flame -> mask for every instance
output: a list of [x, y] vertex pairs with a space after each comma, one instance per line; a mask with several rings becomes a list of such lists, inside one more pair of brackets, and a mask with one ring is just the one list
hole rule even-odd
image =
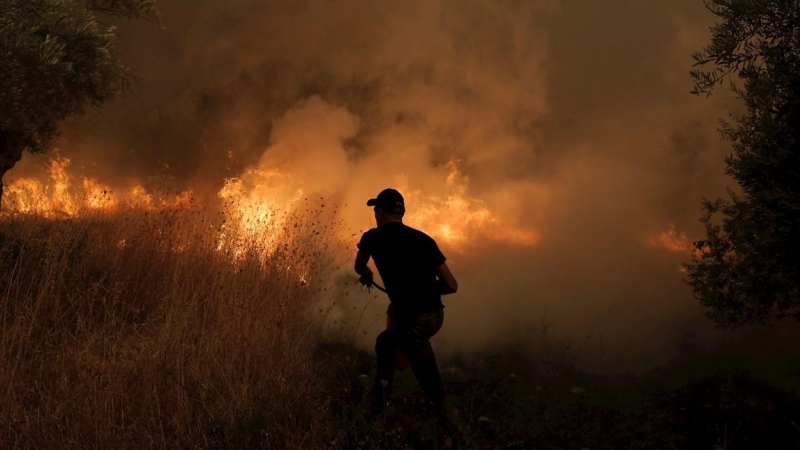
[[[292, 173], [263, 165], [248, 168], [238, 177], [226, 179], [217, 196], [221, 204], [222, 224], [218, 229], [217, 250], [228, 253], [233, 260], [239, 260], [248, 252], [256, 250], [265, 261], [287, 238], [285, 231], [305, 195], [301, 182]], [[69, 174], [70, 159], [57, 155], [52, 157], [47, 167], [47, 175], [41, 179], [29, 177], [16, 179], [8, 185], [4, 202], [5, 212], [31, 214], [47, 217], [70, 217], [88, 213], [109, 213], [119, 210], [191, 209], [195, 205], [194, 194], [190, 189], [172, 197], [151, 192], [141, 185], [115, 190], [111, 186], [93, 178], [83, 177], [78, 180]], [[468, 195], [469, 178], [461, 169], [462, 160], [453, 157], [448, 163], [445, 194], [440, 196], [425, 195], [419, 190], [404, 189], [408, 203], [414, 205], [405, 219], [409, 224], [424, 230], [454, 250], [462, 252], [470, 245], [486, 241], [499, 242], [522, 246], [534, 246], [540, 241], [540, 235], [536, 230], [512, 225], [502, 220], [482, 200]], [[347, 239], [351, 237], [342, 235], [336, 238]], [[126, 245], [124, 238], [118, 245]]]
[[[256, 256], [264, 269], [267, 263], [282, 262], [279, 267], [269, 267], [289, 277], [295, 277], [303, 287], [309, 285], [313, 267], [312, 254], [292, 254], [290, 258], [269, 258], [279, 249], [291, 249], [290, 241], [295, 238], [307, 239], [305, 227], [286, 233], [290, 225], [297, 228], [302, 218], [291, 213], [294, 204], [304, 195], [300, 189], [287, 196], [286, 186], [291, 185], [291, 179], [277, 170], [252, 168], [246, 171], [239, 177], [225, 180], [224, 185], [217, 195], [222, 202], [221, 210], [207, 210], [211, 215], [195, 222], [186, 222], [188, 226], [217, 226], [218, 213], [222, 213], [222, 224], [212, 237], [216, 250], [229, 257], [232, 264], [238, 264], [248, 257]], [[144, 186], [137, 184], [128, 189], [115, 192], [109, 186], [95, 179], [83, 177], [78, 184], [68, 171], [70, 160], [56, 155], [49, 162], [46, 176], [41, 179], [30, 177], [16, 179], [7, 186], [3, 214], [35, 215], [46, 218], [73, 217], [89, 214], [113, 214], [117, 212], [164, 212], [163, 221], [153, 232], [158, 236], [171, 236], [165, 243], [165, 249], [178, 253], [203, 244], [170, 233], [174, 218], [188, 218], [171, 212], [198, 210], [193, 191], [186, 190], [173, 197], [148, 191]], [[114, 243], [118, 249], [131, 245], [127, 236], [123, 235]], [[214, 217], [211, 222], [204, 222], [210, 217]]]
[[52, 196], [54, 200], [64, 212], [70, 215], [74, 215], [76, 211], [77, 206], [71, 197], [69, 189], [70, 181], [66, 169], [70, 165], [70, 160], [66, 158], [57, 157], [51, 159], [48, 172], [52, 181], [53, 192]]
[[469, 197], [467, 193], [469, 178], [461, 169], [462, 160], [452, 157], [447, 164], [448, 174], [446, 181], [448, 193], [444, 196], [422, 196], [419, 191], [412, 191], [406, 196], [410, 198], [406, 203], [416, 205], [407, 213], [406, 222], [425, 231], [432, 236], [445, 242], [457, 251], [463, 251], [468, 244], [481, 241], [491, 241], [523, 246], [535, 246], [542, 238], [536, 230], [514, 226], [506, 223], [497, 217], [482, 200]]
[[194, 198], [192, 190], [182, 192], [173, 197], [165, 196], [158, 198], [140, 185], [135, 185], [127, 191], [115, 193], [110, 186], [92, 178], [82, 177], [79, 184], [74, 182], [75, 178], [69, 174], [70, 159], [57, 154], [50, 159], [47, 168], [47, 175], [45, 180], [29, 177], [25, 177], [14, 180], [5, 189], [3, 201], [3, 209], [12, 213], [33, 214], [45, 217], [70, 217], [77, 216], [85, 212], [109, 212], [122, 208], [152, 210], [158, 208], [187, 208]]
[[675, 252], [688, 252], [691, 248], [690, 239], [685, 233], [677, 231], [675, 224], [670, 224], [667, 230], [656, 235], [653, 235], [647, 238], [646, 243], [648, 247], [653, 248], [662, 249]]
[[49, 160], [47, 171], [50, 183], [44, 183], [34, 178], [22, 178], [15, 181], [6, 188], [4, 205], [8, 210], [24, 213], [31, 213], [45, 216], [64, 215], [74, 215], [77, 211], [77, 204], [73, 201], [70, 189], [70, 178], [67, 173], [66, 169], [70, 164], [70, 160], [57, 155]]
[[[47, 218], [73, 217], [88, 213], [111, 213], [122, 210], [134, 211], [189, 210], [197, 207], [193, 191], [187, 190], [173, 196], [151, 192], [140, 184], [125, 189], [114, 191], [109, 185], [92, 178], [82, 177], [79, 182], [69, 172], [70, 160], [57, 154], [48, 161], [46, 175], [40, 178], [26, 177], [15, 179], [6, 187], [3, 209], [4, 214], [31, 214]], [[217, 250], [229, 253], [234, 261], [241, 259], [246, 252], [257, 248], [264, 260], [274, 252], [280, 240], [286, 238], [279, 233], [285, 225], [294, 204], [304, 195], [301, 189], [289, 193], [285, 187], [292, 185], [292, 179], [275, 169], [250, 168], [237, 178], [227, 179], [217, 195], [222, 202], [223, 223], [218, 232]], [[184, 251], [186, 243], [174, 243], [173, 250]], [[123, 248], [128, 242], [122, 238], [117, 245]]]
[[86, 207], [90, 209], [99, 210], [107, 210], [117, 206], [117, 199], [110, 195], [111, 190], [109, 186], [105, 185], [94, 179], [84, 177], [82, 180], [83, 188], [86, 195]]
[[228, 248], [232, 249], [234, 258], [240, 257], [245, 248], [249, 248], [247, 243], [258, 242], [263, 257], [267, 257], [276, 249], [281, 229], [285, 226], [285, 222], [292, 207], [303, 195], [303, 191], [299, 189], [288, 196], [285, 187], [291, 183], [288, 177], [276, 169], [254, 168], [248, 169], [239, 177], [225, 180], [224, 185], [217, 195], [223, 202], [223, 209], [225, 220], [220, 233], [218, 249]]
[[[697, 242], [693, 244], [687, 234], [676, 230], [675, 224], [670, 224], [667, 230], [660, 233], [649, 236], [645, 242], [648, 248], [666, 250], [671, 252], [690, 253], [693, 258], [702, 258], [709, 250], [708, 245]], [[686, 275], [689, 273], [686, 266], [682, 265], [677, 269], [681, 274]]]

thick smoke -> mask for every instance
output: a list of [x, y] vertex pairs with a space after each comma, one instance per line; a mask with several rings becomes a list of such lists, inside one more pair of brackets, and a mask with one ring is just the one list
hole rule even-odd
[[[700, 1], [539, 1], [413, 0], [402, 2], [344, 1], [160, 0], [165, 30], [149, 23], [120, 23], [122, 56], [140, 75], [130, 94], [66, 126], [59, 147], [83, 173], [121, 186], [134, 182], [170, 182], [213, 198], [228, 177], [241, 177], [251, 168], [277, 169], [288, 176], [287, 189], [334, 198], [344, 204], [343, 219], [356, 232], [372, 226], [371, 212], [363, 201], [391, 184], [409, 194], [409, 210], [454, 188], [447, 180], [455, 160], [464, 182], [458, 188], [510, 226], [537, 232], [538, 244], [526, 246], [492, 240], [492, 232], [476, 235], [467, 247], [442, 246], [461, 285], [460, 293], [447, 299], [447, 320], [437, 344], [444, 350], [459, 351], [486, 347], [525, 333], [547, 314], [554, 332], [591, 352], [594, 365], [642, 367], [668, 359], [684, 334], [714, 336], [678, 271], [689, 252], [668, 250], [653, 237], [672, 228], [692, 239], [702, 236], [697, 219], [702, 196], [721, 196], [730, 180], [724, 176], [723, 157], [728, 148], [716, 135], [716, 119], [735, 106], [725, 94], [706, 99], [690, 96], [690, 54], [704, 45], [711, 19]], [[368, 322], [383, 312], [383, 300], [373, 300]]]

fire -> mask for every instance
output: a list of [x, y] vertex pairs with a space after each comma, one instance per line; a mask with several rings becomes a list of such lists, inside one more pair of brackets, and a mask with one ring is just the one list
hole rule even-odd
[[105, 210], [113, 208], [117, 205], [117, 199], [110, 195], [111, 190], [109, 186], [103, 184], [96, 180], [84, 177], [82, 180], [83, 188], [86, 195], [86, 206], [90, 209], [94, 209]]
[[66, 158], [57, 158], [51, 159], [48, 172], [52, 181], [53, 194], [52, 196], [54, 200], [67, 214], [72, 215], [76, 212], [77, 206], [70, 195], [69, 188], [69, 177], [66, 171], [66, 167], [70, 165], [70, 160]]
[[658, 234], [649, 237], [646, 242], [647, 246], [651, 248], [658, 248], [676, 252], [686, 252], [690, 250], [691, 246], [689, 238], [685, 233], [677, 231], [675, 224], [671, 224], [667, 230]]
[[108, 212], [124, 207], [134, 209], [152, 210], [158, 208], [175, 208], [186, 207], [193, 198], [193, 191], [185, 191], [175, 196], [158, 198], [140, 185], [135, 185], [127, 191], [115, 192], [110, 186], [92, 178], [80, 177], [80, 183], [75, 183], [75, 178], [69, 174], [70, 159], [57, 154], [48, 161], [46, 180], [29, 177], [20, 178], [13, 181], [6, 187], [3, 200], [4, 209], [13, 213], [34, 214], [45, 217], [71, 217], [93, 211]]
[[448, 173], [446, 180], [447, 194], [443, 196], [431, 196], [425, 197], [418, 191], [410, 191], [406, 203], [415, 205], [409, 211], [406, 221], [411, 225], [424, 230], [434, 237], [444, 241], [457, 251], [462, 251], [470, 243], [482, 241], [491, 241], [523, 246], [532, 246], [537, 244], [541, 237], [537, 231], [507, 224], [495, 215], [482, 200], [469, 197], [467, 193], [469, 178], [460, 168], [461, 161], [456, 158], [451, 158], [447, 165]]
[[261, 247], [262, 256], [267, 256], [274, 251], [278, 243], [279, 231], [285, 226], [285, 222], [293, 204], [303, 196], [303, 190], [297, 190], [291, 195], [287, 196], [283, 187], [287, 185], [287, 177], [276, 169], [249, 168], [242, 176], [226, 180], [223, 187], [217, 194], [223, 201], [223, 209], [225, 216], [225, 223], [221, 230], [218, 249], [233, 248], [234, 257], [238, 257], [246, 246], [245, 243], [257, 241]]
[[16, 212], [37, 214], [45, 216], [64, 215], [74, 215], [77, 211], [77, 203], [73, 200], [70, 190], [70, 178], [67, 173], [66, 168], [70, 165], [70, 160], [57, 155], [49, 161], [47, 171], [50, 183], [44, 183], [34, 178], [22, 178], [15, 181], [6, 188], [4, 203], [6, 208]]
[[[29, 214], [47, 218], [76, 217], [90, 213], [104, 213], [111, 214], [121, 211], [147, 211], [190, 210], [197, 207], [193, 191], [188, 190], [175, 195], [160, 194], [148, 191], [143, 185], [135, 185], [127, 189], [114, 190], [107, 184], [92, 178], [72, 176], [69, 172], [70, 159], [56, 155], [48, 162], [46, 175], [40, 178], [28, 177], [15, 179], [6, 187], [3, 208], [6, 214]], [[233, 261], [238, 261], [248, 252], [256, 251], [263, 261], [275, 251], [280, 242], [286, 241], [285, 229], [295, 204], [303, 195], [303, 190], [290, 191], [287, 187], [292, 185], [292, 178], [275, 169], [251, 168], [238, 177], [226, 180], [217, 195], [221, 202], [222, 225], [218, 229], [216, 249], [230, 255]], [[175, 243], [172, 249], [181, 252], [188, 243]], [[121, 239], [117, 244], [120, 248], [128, 245], [126, 239]], [[299, 273], [304, 273], [301, 267], [288, 268]]]
[[[660, 233], [649, 236], [645, 241], [645, 245], [650, 248], [664, 250], [679, 253], [690, 253], [693, 258], [701, 258], [708, 250], [708, 246], [692, 242], [687, 234], [676, 230], [675, 224], [670, 224], [667, 230]], [[684, 275], [688, 273], [687, 267], [682, 265], [677, 270]]]
[[[218, 194], [222, 226], [218, 227], [216, 249], [229, 255], [235, 261], [241, 259], [246, 253], [256, 251], [264, 261], [293, 234], [302, 234], [302, 229], [287, 233], [303, 210], [315, 207], [311, 203], [302, 201], [306, 196], [302, 182], [292, 172], [263, 164], [249, 168], [237, 177], [226, 179]], [[71, 176], [69, 172], [70, 159], [56, 155], [48, 163], [46, 176], [41, 179], [29, 177], [16, 179], [7, 186], [3, 205], [6, 212], [38, 215], [44, 217], [73, 217], [88, 213], [110, 213], [118, 211], [186, 210], [196, 206], [193, 191], [185, 191], [174, 197], [148, 191], [143, 185], [135, 185], [127, 189], [113, 189], [110, 185], [92, 178]], [[460, 168], [461, 161], [454, 158], [448, 162], [444, 195], [425, 195], [420, 190], [403, 189], [410, 207], [406, 220], [409, 224], [424, 230], [450, 248], [462, 252], [471, 244], [488, 241], [523, 246], [533, 246], [539, 242], [540, 236], [536, 230], [515, 226], [503, 220], [482, 200], [468, 195], [469, 178]], [[337, 222], [338, 209], [328, 207], [316, 220], [317, 225]], [[344, 232], [333, 239], [352, 239]], [[123, 238], [119, 245], [127, 245]]]

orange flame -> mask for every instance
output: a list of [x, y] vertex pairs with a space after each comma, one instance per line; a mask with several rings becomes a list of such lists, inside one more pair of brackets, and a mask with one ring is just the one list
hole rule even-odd
[[458, 251], [463, 251], [466, 244], [482, 241], [492, 241], [524, 246], [532, 246], [537, 244], [541, 237], [537, 231], [507, 224], [497, 217], [482, 200], [467, 196], [469, 177], [459, 168], [462, 161], [456, 158], [451, 158], [447, 165], [449, 173], [446, 180], [448, 195], [424, 197], [417, 191], [411, 191], [408, 196], [411, 200], [406, 202], [417, 205], [407, 214], [407, 221], [410, 225], [421, 228], [436, 238], [443, 240]]
[[107, 185], [93, 178], [82, 177], [78, 187], [67, 170], [71, 162], [69, 158], [56, 155], [50, 159], [47, 170], [47, 178], [43, 180], [31, 177], [20, 178], [11, 182], [5, 190], [3, 202], [4, 210], [14, 213], [33, 214], [45, 217], [73, 217], [89, 211], [111, 211], [123, 207], [149, 210], [157, 208], [171, 208], [186, 207], [193, 198], [193, 191], [184, 191], [176, 196], [157, 199], [141, 185], [136, 185], [127, 192], [116, 193]]
[[286, 218], [294, 203], [302, 197], [304, 191], [298, 190], [288, 196], [285, 187], [288, 183], [287, 176], [275, 169], [250, 168], [239, 177], [225, 180], [224, 187], [216, 194], [224, 201], [223, 209], [226, 221], [220, 233], [218, 249], [228, 248], [233, 249], [233, 257], [239, 257], [244, 248], [250, 248], [245, 243], [256, 241], [260, 243], [262, 256], [266, 257], [274, 251], [278, 243], [279, 230], [285, 225]]
[[658, 234], [649, 237], [646, 242], [648, 247], [653, 248], [657, 248], [675, 252], [684, 252], [689, 251], [691, 247], [689, 238], [685, 233], [677, 231], [675, 224], [671, 224], [667, 230]]
[[66, 170], [70, 163], [69, 159], [56, 156], [50, 159], [47, 170], [50, 182], [46, 184], [34, 178], [21, 178], [10, 184], [6, 189], [5, 207], [9, 210], [24, 213], [32, 213], [45, 216], [62, 215], [75, 215], [77, 206], [73, 200], [70, 191], [70, 180]]
[[[246, 251], [252, 251], [256, 242], [262, 256], [269, 257], [279, 244], [280, 232], [305, 194], [301, 182], [290, 174], [271, 167], [257, 166], [246, 170], [239, 177], [227, 179], [217, 195], [220, 200], [224, 222], [219, 231], [217, 249], [229, 253], [235, 261]], [[185, 191], [174, 197], [158, 196], [138, 184], [127, 190], [114, 190], [108, 185], [92, 178], [83, 177], [77, 184], [67, 170], [71, 160], [57, 155], [50, 160], [46, 179], [20, 178], [10, 183], [6, 190], [5, 211], [13, 213], [34, 214], [46, 217], [76, 216], [86, 212], [110, 212], [121, 209], [144, 210], [192, 208], [194, 199], [192, 191]], [[464, 251], [468, 245], [489, 241], [524, 246], [537, 245], [541, 235], [535, 230], [510, 224], [502, 220], [482, 200], [468, 195], [469, 177], [460, 169], [461, 161], [453, 157], [447, 164], [446, 193], [441, 196], [427, 196], [416, 190], [405, 189], [408, 204], [414, 204], [406, 218], [409, 224], [424, 230], [456, 251]]]

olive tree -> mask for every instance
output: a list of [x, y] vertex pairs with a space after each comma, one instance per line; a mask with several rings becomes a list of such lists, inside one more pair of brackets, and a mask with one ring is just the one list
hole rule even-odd
[[2, 178], [21, 158], [24, 151], [43, 152], [58, 132], [59, 126], [64, 119], [100, 105], [125, 88], [130, 78], [130, 71], [120, 60], [114, 48], [116, 33], [115, 27], [100, 22], [99, 16], [158, 20], [153, 0], [0, 0], [0, 200], [2, 196]]
[[728, 84], [745, 105], [744, 114], [721, 122], [720, 134], [732, 143], [732, 153], [726, 158], [727, 172], [741, 187], [724, 199], [705, 200], [702, 221], [705, 226], [706, 238], [695, 243], [694, 257], [686, 266], [688, 283], [710, 317], [721, 326], [735, 326], [750, 323], [766, 323], [786, 317], [800, 319], [800, 226], [800, 0], [706, 0], [706, 7], [719, 19], [711, 29], [711, 41], [703, 50], [694, 54], [696, 70], [691, 72], [696, 82], [694, 93], [708, 95], [721, 84]]

